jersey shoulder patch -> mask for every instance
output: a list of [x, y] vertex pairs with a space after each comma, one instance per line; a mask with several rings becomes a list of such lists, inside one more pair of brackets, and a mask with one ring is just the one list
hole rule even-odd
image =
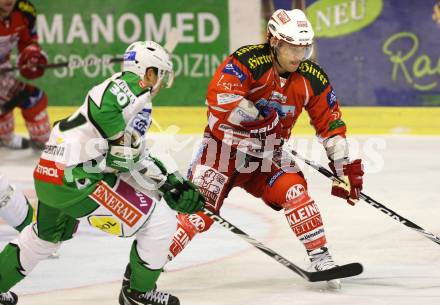
[[329, 85], [329, 81], [328, 77], [321, 67], [317, 64], [309, 60], [302, 62], [298, 68], [297, 72], [306, 78], [310, 83], [314, 94], [317, 95], [321, 94]]
[[35, 26], [36, 18], [36, 10], [33, 4], [30, 2], [26, 0], [18, 0], [16, 4], [14, 9], [24, 14], [28, 20], [29, 22], [29, 28], [31, 28], [31, 29]]
[[255, 80], [257, 80], [263, 76], [272, 66], [272, 57], [270, 53], [270, 47], [267, 43], [265, 44], [249, 45], [241, 47], [231, 55], [235, 58], [246, 67], [252, 75]]

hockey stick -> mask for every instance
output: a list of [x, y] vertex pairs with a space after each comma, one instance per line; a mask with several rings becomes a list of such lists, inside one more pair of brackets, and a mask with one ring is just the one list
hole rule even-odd
[[[57, 68], [66, 67], [73, 69], [74, 68], [80, 68], [89, 66], [100, 65], [100, 64], [107, 65], [115, 63], [122, 62], [123, 58], [116, 57], [114, 58], [101, 59], [97, 58], [91, 58], [88, 60], [74, 60], [66, 62], [52, 63], [44, 65], [38, 65], [39, 68], [49, 69], [53, 68]], [[2, 69], [0, 69], [0, 74], [1, 74], [14, 71], [19, 69], [18, 65], [13, 67], [10, 67]]]
[[[408, 227], [421, 234], [425, 237], [440, 245], [440, 238], [432, 233], [427, 231], [411, 221], [401, 216], [392, 210], [386, 207], [361, 191], [360, 198], [372, 206], [393, 219]], [[284, 151], [293, 159], [297, 158], [299, 159], [333, 181], [335, 180], [340, 182], [344, 182], [333, 174], [333, 173], [317, 163], [307, 159], [303, 157], [290, 147], [288, 148], [290, 149], [284, 148]]]
[[[227, 229], [252, 245], [284, 266], [293, 271], [303, 278], [310, 282], [328, 281], [333, 279], [349, 277], [358, 275], [363, 272], [363, 266], [359, 263], [352, 263], [338, 266], [334, 268], [322, 271], [309, 272], [299, 267], [263, 244], [246, 233], [222, 217], [205, 208], [202, 211], [213, 220], [223, 227]], [[179, 191], [167, 182], [165, 182], [162, 187], [171, 192], [176, 199], [179, 197]]]
[[352, 263], [338, 266], [334, 268], [322, 271], [309, 272], [299, 267], [252, 237], [220, 216], [213, 213], [204, 207], [203, 212], [219, 224], [246, 241], [264, 253], [300, 276], [310, 282], [327, 281], [334, 279], [355, 276], [363, 272], [363, 268], [361, 264], [357, 263]]
[[[107, 65], [122, 62], [124, 59], [120, 57], [115, 57], [113, 58], [108, 58], [104, 59], [96, 58], [91, 58], [87, 60], [75, 60], [63, 62], [55, 63], [51, 63], [44, 65], [38, 65], [39, 68], [49, 69], [54, 68], [58, 68], [67, 67], [71, 69], [97, 65]], [[169, 32], [166, 34], [167, 40], [164, 47], [169, 53], [173, 52], [179, 41], [180, 37], [180, 33], [177, 28], [171, 28]], [[14, 71], [19, 69], [18, 65], [13, 67], [11, 67], [0, 69], [0, 74]]]

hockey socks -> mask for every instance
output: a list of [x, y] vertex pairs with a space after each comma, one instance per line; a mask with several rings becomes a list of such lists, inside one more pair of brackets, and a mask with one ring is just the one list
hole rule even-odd
[[126, 272], [125, 277], [130, 280], [130, 288], [134, 289], [138, 291], [149, 291], [155, 289], [156, 282], [162, 272], [162, 268], [157, 270], [150, 269], [147, 267], [148, 263], [143, 261], [140, 257], [137, 250], [137, 241], [135, 241], [132, 246], [130, 254], [130, 264], [127, 268]]
[[24, 271], [19, 261], [20, 251], [19, 247], [14, 244], [8, 244], [3, 250], [0, 254], [0, 293], [9, 291], [11, 287], [12, 287], [24, 278], [26, 276], [20, 271]]
[[284, 210], [286, 218], [292, 230], [304, 245], [307, 250], [312, 250], [324, 246], [326, 243], [326, 239], [321, 215], [318, 208], [313, 200], [309, 197], [307, 193], [302, 193], [302, 194], [284, 204]]

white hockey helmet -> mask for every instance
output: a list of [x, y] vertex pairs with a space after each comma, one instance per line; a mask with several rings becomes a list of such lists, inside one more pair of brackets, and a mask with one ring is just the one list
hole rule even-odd
[[127, 71], [132, 72], [139, 76], [142, 80], [144, 78], [147, 68], [153, 67], [158, 69], [158, 83], [160, 83], [167, 88], [171, 87], [174, 77], [173, 66], [170, 54], [159, 44], [153, 41], [138, 41], [129, 45], [125, 52], [122, 64], [122, 71]]
[[267, 30], [272, 36], [289, 44], [295, 46], [301, 46], [305, 47], [304, 61], [312, 56], [313, 48], [313, 44], [314, 32], [310, 23], [303, 11], [298, 9], [289, 10], [277, 9], [272, 15], [268, 23]]

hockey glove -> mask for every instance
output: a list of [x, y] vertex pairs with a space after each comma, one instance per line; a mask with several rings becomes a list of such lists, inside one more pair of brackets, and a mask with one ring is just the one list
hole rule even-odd
[[106, 156], [106, 165], [120, 172], [126, 172], [133, 169], [136, 163], [140, 158], [140, 154], [141, 138], [139, 133], [134, 132], [130, 134], [124, 134], [119, 138], [115, 140], [109, 142], [109, 148], [108, 152]]
[[25, 48], [20, 52], [18, 60], [18, 64], [19, 70], [21, 75], [26, 78], [31, 80], [42, 76], [45, 70], [44, 66], [47, 65], [47, 57], [38, 45], [32, 44]]
[[164, 164], [158, 159], [149, 155], [150, 158], [166, 177], [167, 175], [166, 182], [159, 187], [159, 191], [161, 191], [166, 202], [172, 209], [182, 213], [192, 214], [203, 209], [205, 202], [203, 195], [199, 193], [196, 186], [192, 182], [185, 179], [177, 172], [171, 173], [167, 173], [167, 170]]
[[200, 194], [195, 185], [191, 182], [187, 180], [179, 181], [181, 180], [173, 173], [168, 175], [167, 181], [172, 185], [174, 185], [174, 190], [164, 190], [163, 193], [164, 193], [163, 197], [167, 203], [172, 209], [177, 211], [181, 213], [193, 214], [199, 211], [203, 210], [205, 204], [205, 200], [202, 194]]
[[363, 184], [363, 174], [364, 176], [363, 165], [361, 159], [357, 159], [353, 161], [345, 164], [341, 163], [330, 162], [329, 165], [334, 174], [340, 179], [342, 180], [342, 182], [335, 180], [333, 182], [331, 194], [338, 197], [346, 199], [350, 205], [354, 205], [358, 202], [360, 194]]

